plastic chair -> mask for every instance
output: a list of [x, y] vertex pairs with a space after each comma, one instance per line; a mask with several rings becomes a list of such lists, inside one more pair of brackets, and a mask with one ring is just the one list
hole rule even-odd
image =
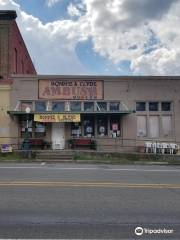
[[156, 144], [157, 152], [158, 153], [162, 154], [162, 150], [163, 148], [162, 143], [157, 142]]
[[169, 144], [167, 143], [162, 143], [162, 154], [169, 153]]
[[145, 142], [145, 152], [147, 153], [151, 153], [152, 151], [152, 143], [150, 142]]

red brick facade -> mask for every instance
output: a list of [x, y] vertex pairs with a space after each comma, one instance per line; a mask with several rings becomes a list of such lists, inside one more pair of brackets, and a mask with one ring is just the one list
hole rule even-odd
[[10, 83], [10, 79], [12, 74], [36, 74], [36, 70], [35, 69], [32, 61], [25, 44], [22, 37], [15, 20], [16, 18], [16, 12], [14, 11], [0, 11], [0, 82], [1, 84], [6, 83]]

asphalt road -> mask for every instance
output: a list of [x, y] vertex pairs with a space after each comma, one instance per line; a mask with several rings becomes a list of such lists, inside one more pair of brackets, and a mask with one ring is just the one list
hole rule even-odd
[[[0, 239], [11, 238], [21, 238], [65, 239], [169, 239], [180, 239], [180, 167], [160, 166], [126, 166], [104, 165], [52, 164], [47, 165], [33, 164], [0, 164]], [[144, 231], [141, 236], [135, 234], [136, 227], [142, 227], [137, 233]]]

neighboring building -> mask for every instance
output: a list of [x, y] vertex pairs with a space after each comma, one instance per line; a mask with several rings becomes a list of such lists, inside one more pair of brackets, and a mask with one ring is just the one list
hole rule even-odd
[[[11, 84], [7, 85], [9, 94], [2, 106], [0, 121], [0, 143], [12, 143], [16, 148], [20, 148], [23, 141], [27, 124], [30, 138], [35, 139], [43, 139], [51, 143], [52, 149], [63, 149], [68, 147], [67, 140], [73, 138], [87, 139], [89, 138], [97, 140], [97, 150], [116, 151], [134, 151], [139, 146], [144, 145], [145, 141], [154, 141], [173, 142], [180, 143], [180, 130], [179, 126], [180, 116], [180, 100], [179, 96], [180, 88], [180, 77], [161, 76], [161, 77], [150, 76], [146, 77], [136, 77], [128, 76], [124, 77], [102, 76], [59, 76], [37, 75], [33, 67], [31, 72], [15, 72], [11, 77]], [[30, 111], [29, 115], [24, 111], [28, 108]], [[0, 96], [4, 93], [1, 89]]]
[[32, 62], [25, 44], [19, 30], [15, 20], [17, 16], [15, 11], [10, 11], [12, 10], [6, 11], [0, 10], [0, 84], [5, 83], [9, 83], [12, 74], [36, 74], [36, 71]]
[[10, 11], [12, 10], [6, 11], [0, 10], [0, 143], [9, 141], [9, 137], [11, 137], [10, 128], [10, 119], [6, 111], [11, 109], [10, 100], [10, 95], [12, 84], [13, 79], [11, 77], [12, 74], [36, 74], [36, 71], [32, 62], [25, 44], [19, 30], [15, 20], [17, 16], [15, 11]]

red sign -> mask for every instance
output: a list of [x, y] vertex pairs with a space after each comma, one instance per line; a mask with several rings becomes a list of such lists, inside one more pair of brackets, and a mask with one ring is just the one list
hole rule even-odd
[[39, 80], [39, 98], [42, 99], [47, 99], [76, 100], [86, 100], [103, 99], [103, 81], [99, 80], [47, 80]]

